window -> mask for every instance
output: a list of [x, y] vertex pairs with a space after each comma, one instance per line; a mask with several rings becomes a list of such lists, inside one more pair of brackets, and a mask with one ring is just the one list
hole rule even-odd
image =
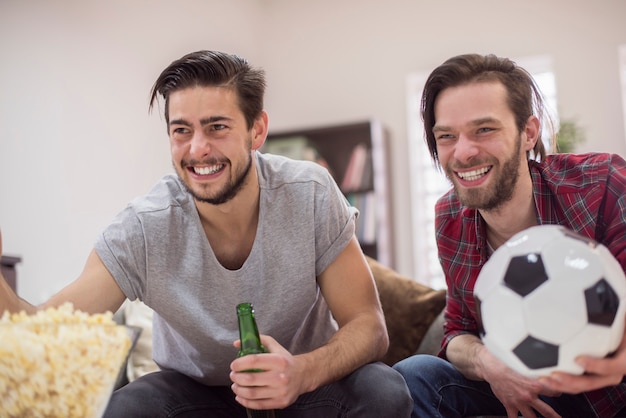
[[[437, 289], [442, 289], [446, 287], [444, 274], [439, 263], [435, 239], [434, 222], [434, 206], [437, 199], [451, 188], [451, 183], [446, 179], [445, 175], [434, 166], [424, 139], [424, 131], [420, 113], [420, 103], [423, 86], [431, 70], [409, 74], [407, 78], [407, 99], [410, 177], [411, 181], [412, 229], [414, 256], [414, 276], [418, 281]], [[538, 56], [514, 60], [521, 66], [530, 72], [543, 93], [548, 110], [555, 123], [558, 123], [556, 86], [550, 56]], [[549, 152], [548, 132], [544, 132], [544, 141]], [[626, 73], [623, 72], [623, 84], [625, 83]], [[626, 47], [622, 54], [626, 57]]]
[[420, 101], [423, 87], [430, 72], [420, 72], [410, 75], [407, 79], [407, 96], [409, 152], [409, 162], [411, 185], [412, 231], [414, 254], [413, 262], [414, 276], [418, 281], [437, 289], [442, 289], [446, 287], [444, 275], [438, 260], [434, 227], [434, 207], [436, 200], [450, 188], [450, 184], [445, 175], [436, 168], [430, 156], [424, 137], [423, 123], [420, 114]]
[[622, 45], [619, 49], [619, 62], [620, 74], [622, 97], [622, 105], [624, 125], [625, 133], [626, 131], [626, 45]]

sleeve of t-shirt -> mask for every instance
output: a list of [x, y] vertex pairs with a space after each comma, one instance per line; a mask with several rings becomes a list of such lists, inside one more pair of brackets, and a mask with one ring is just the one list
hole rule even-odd
[[316, 254], [320, 254], [316, 261], [316, 275], [320, 275], [335, 259], [345, 248], [354, 235], [355, 231], [355, 221], [358, 214], [358, 210], [348, 204], [347, 200], [340, 190], [332, 177], [327, 173], [326, 180], [326, 184], [322, 186], [315, 199]]
[[129, 206], [116, 216], [112, 223], [97, 238], [95, 244], [95, 250], [107, 269], [111, 273], [123, 292], [129, 300], [143, 299], [146, 274], [146, 254], [144, 234], [139, 219]]

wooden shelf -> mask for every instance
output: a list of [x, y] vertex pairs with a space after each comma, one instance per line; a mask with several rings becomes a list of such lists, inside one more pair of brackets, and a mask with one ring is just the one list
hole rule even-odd
[[15, 266], [17, 263], [21, 262], [21, 258], [14, 256], [3, 255], [0, 259], [0, 265], [2, 274], [11, 288], [16, 292], [17, 286], [17, 274]]
[[348, 199], [361, 212], [357, 221], [357, 235], [365, 254], [392, 268], [394, 264], [392, 248], [392, 232], [388, 172], [388, 135], [377, 119], [347, 124], [276, 132], [270, 132], [261, 151], [285, 155], [295, 159], [313, 160], [327, 167]]

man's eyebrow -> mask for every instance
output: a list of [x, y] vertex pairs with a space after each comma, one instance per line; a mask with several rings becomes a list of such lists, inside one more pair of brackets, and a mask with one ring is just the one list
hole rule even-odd
[[498, 119], [491, 117], [483, 117], [485, 118], [481, 118], [471, 121], [471, 123], [469, 124], [476, 126], [486, 124], [498, 123], [499, 125], [500, 121]]
[[450, 129], [449, 127], [440, 125], [435, 125], [434, 127], [433, 125], [432, 131], [435, 132], [449, 131]]
[[169, 121], [169, 125], [178, 125], [191, 126], [191, 123], [183, 119], [174, 119]]
[[227, 121], [231, 121], [232, 119], [228, 117], [224, 116], [211, 116], [213, 117], [204, 118], [200, 120], [201, 126], [205, 126], [213, 123]]
[[[205, 126], [213, 123], [227, 121], [231, 121], [232, 119], [228, 117], [224, 116], [214, 116], [212, 117], [204, 118], [200, 120], [201, 126]], [[169, 125], [175, 125], [192, 126], [192, 123], [184, 119], [180, 118], [181, 119], [174, 119], [170, 120]]]
[[[484, 118], [479, 118], [471, 121], [466, 125], [471, 126], [480, 126], [486, 124], [498, 124], [502, 123], [497, 119], [492, 117], [482, 117]], [[432, 129], [433, 132], [444, 132], [452, 130], [450, 127], [442, 125], [435, 125]]]

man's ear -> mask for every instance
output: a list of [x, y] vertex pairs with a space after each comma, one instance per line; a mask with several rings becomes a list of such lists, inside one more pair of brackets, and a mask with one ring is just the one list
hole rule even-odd
[[540, 123], [539, 119], [535, 115], [531, 115], [528, 119], [525, 126], [522, 137], [522, 146], [525, 151], [529, 151], [533, 150], [538, 140], [542, 140], [539, 137], [540, 127]]
[[264, 143], [266, 139], [268, 133], [269, 125], [269, 120], [267, 112], [263, 110], [259, 116], [255, 120], [251, 131], [252, 141], [252, 149], [255, 150], [259, 149]]

